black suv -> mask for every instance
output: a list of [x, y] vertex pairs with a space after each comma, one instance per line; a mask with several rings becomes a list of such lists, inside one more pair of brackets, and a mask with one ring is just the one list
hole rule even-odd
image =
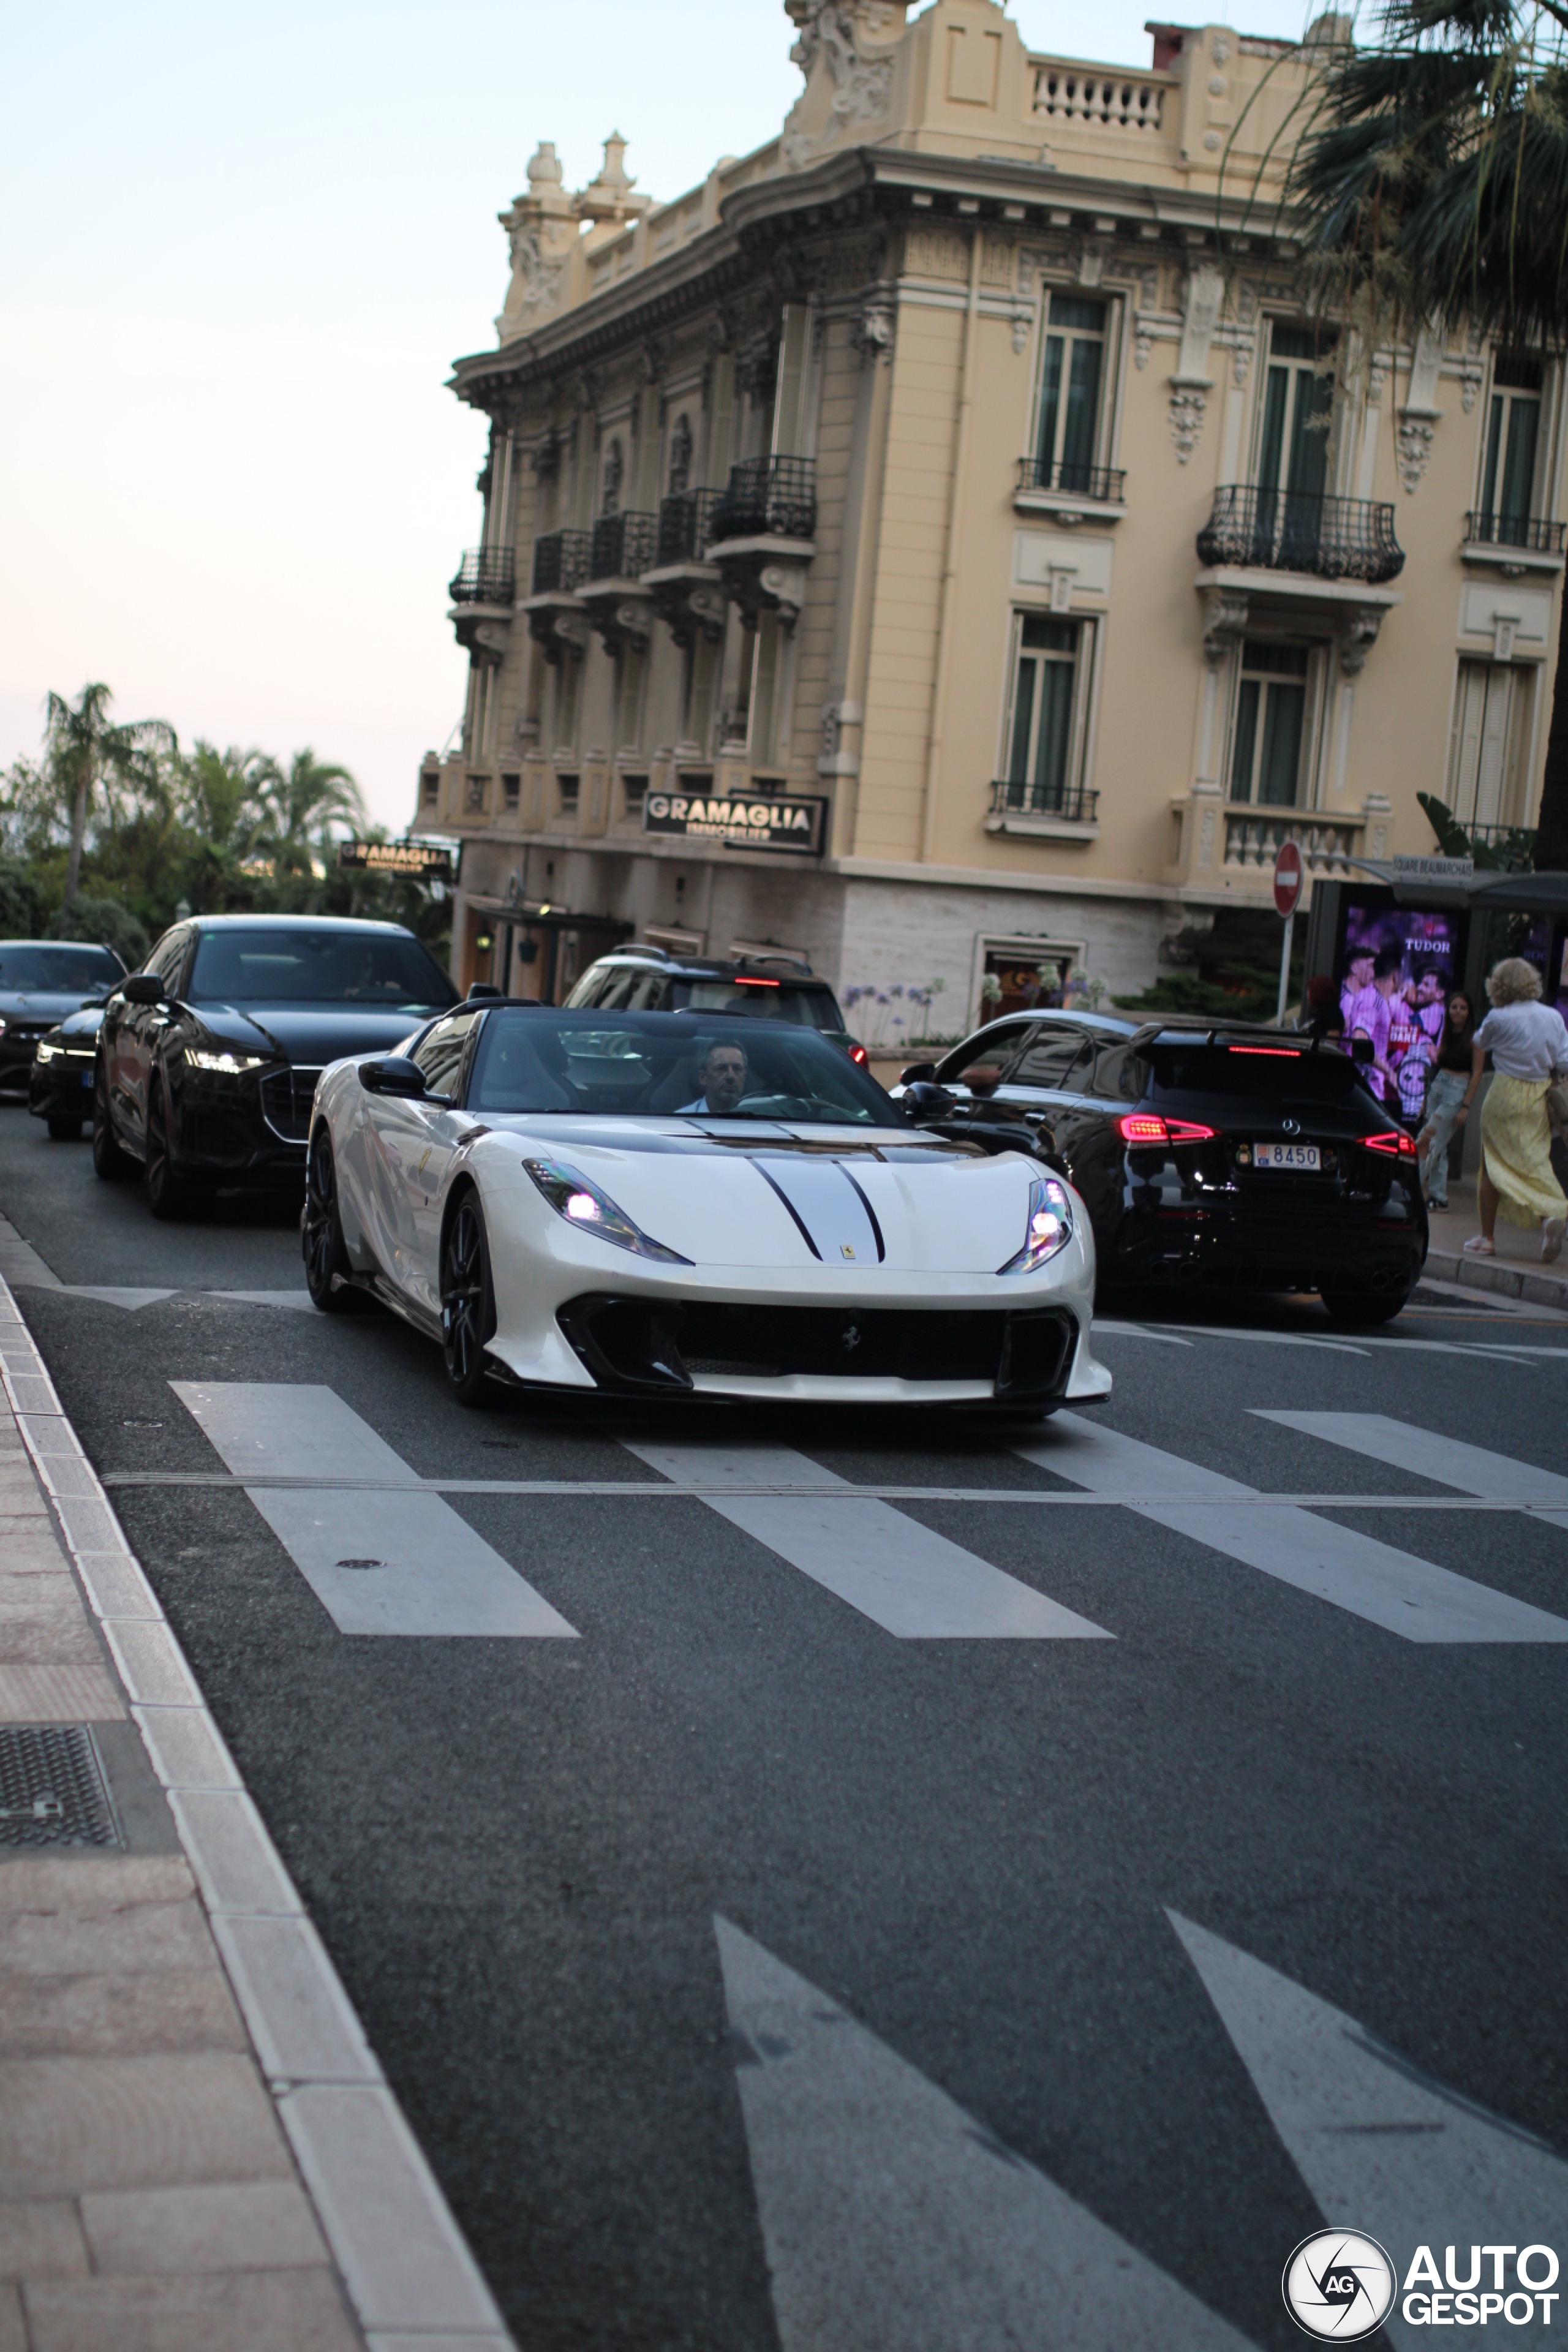
[[158, 941], [141, 971], [121, 982], [105, 1006], [96, 1060], [92, 1109], [94, 1169], [106, 1179], [142, 1163], [153, 1215], [166, 1218], [216, 1184], [301, 1183], [316, 1084], [324, 1066], [349, 1054], [385, 1055], [458, 998], [452, 983], [420, 941], [401, 925], [340, 919], [269, 915], [197, 918], [177, 924]]
[[56, 940], [0, 940], [0, 1090], [22, 1092], [28, 1088], [37, 1044], [89, 999], [101, 1000], [125, 974], [121, 957], [106, 946]]
[[674, 953], [658, 946], [634, 942], [598, 959], [575, 984], [566, 1000], [566, 1008], [669, 1012], [686, 1010], [765, 1018], [813, 1028], [841, 1046], [859, 1066], [867, 1063], [867, 1049], [848, 1033], [832, 988], [803, 961], [782, 953], [720, 959]]

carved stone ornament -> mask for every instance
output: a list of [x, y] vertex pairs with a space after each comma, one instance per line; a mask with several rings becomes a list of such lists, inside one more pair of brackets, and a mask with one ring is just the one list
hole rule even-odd
[[695, 577], [696, 567], [683, 567], [683, 576], [653, 582], [652, 592], [658, 614], [676, 645], [685, 651], [700, 635], [713, 646], [721, 643], [729, 608], [719, 572], [706, 567]]
[[502, 216], [508, 223], [511, 276], [503, 311], [496, 321], [498, 334], [509, 338], [524, 333], [556, 309], [561, 299], [566, 267], [564, 259], [546, 259], [539, 227]]
[[895, 339], [896, 308], [890, 297], [879, 296], [866, 304], [851, 325], [850, 338], [863, 362], [890, 362]]
[[1034, 313], [1032, 308], [1021, 306], [1014, 310], [1010, 321], [1012, 349], [1016, 356], [1022, 356], [1027, 348], [1034, 322]]
[[1342, 671], [1347, 678], [1355, 678], [1364, 667], [1367, 656], [1380, 631], [1383, 616], [1382, 607], [1354, 607], [1342, 622], [1339, 639], [1339, 656]]
[[1178, 375], [1171, 377], [1170, 425], [1172, 439], [1180, 463], [1185, 465], [1189, 461], [1200, 437], [1206, 409], [1210, 379], [1184, 378]]
[[1210, 587], [1203, 592], [1204, 615], [1204, 647], [1205, 658], [1212, 666], [1217, 666], [1226, 656], [1232, 645], [1245, 631], [1248, 615], [1247, 598], [1228, 590]]
[[[894, 67], [891, 56], [869, 56], [862, 45], [866, 38], [886, 40], [902, 31], [906, 0], [785, 0], [785, 9], [799, 31], [790, 57], [806, 77], [807, 88], [786, 121], [780, 152], [786, 170], [799, 170], [847, 131], [855, 132], [884, 120], [890, 107]], [[833, 87], [826, 120], [814, 128], [822, 110], [813, 103], [813, 80], [824, 69]]]
[[1396, 465], [1405, 494], [1414, 494], [1426, 472], [1430, 458], [1438, 413], [1435, 408], [1416, 407], [1406, 404], [1397, 411]]
[[1134, 365], [1141, 372], [1146, 368], [1152, 349], [1156, 322], [1141, 310], [1134, 317]]

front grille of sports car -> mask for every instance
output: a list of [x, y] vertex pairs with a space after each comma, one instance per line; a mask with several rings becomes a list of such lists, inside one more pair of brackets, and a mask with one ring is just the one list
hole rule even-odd
[[668, 1304], [598, 1295], [578, 1298], [559, 1310], [559, 1319], [574, 1349], [602, 1386], [647, 1390], [690, 1389], [698, 1377], [773, 1379], [799, 1375], [816, 1378], [897, 1379], [911, 1382], [987, 1382], [998, 1396], [1044, 1396], [1060, 1388], [1069, 1366], [1078, 1327], [1068, 1312], [776, 1306], [692, 1301]]
[[293, 1066], [267, 1073], [262, 1079], [260, 1090], [264, 1115], [268, 1126], [285, 1141], [304, 1144], [309, 1141], [310, 1118], [316, 1087], [321, 1073], [320, 1068]]

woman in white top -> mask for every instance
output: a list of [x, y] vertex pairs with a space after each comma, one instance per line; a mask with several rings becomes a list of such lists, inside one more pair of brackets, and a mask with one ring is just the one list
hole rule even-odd
[[1472, 1073], [1459, 1119], [1467, 1118], [1491, 1054], [1494, 1076], [1482, 1113], [1482, 1163], [1479, 1184], [1481, 1232], [1465, 1244], [1467, 1253], [1494, 1255], [1497, 1215], [1514, 1224], [1542, 1226], [1542, 1257], [1549, 1262], [1559, 1256], [1568, 1225], [1568, 1203], [1550, 1162], [1551, 1129], [1545, 1099], [1553, 1078], [1568, 1076], [1568, 1029], [1559, 1011], [1542, 1003], [1542, 978], [1533, 964], [1511, 957], [1496, 965], [1486, 984], [1493, 1008], [1475, 1033]]

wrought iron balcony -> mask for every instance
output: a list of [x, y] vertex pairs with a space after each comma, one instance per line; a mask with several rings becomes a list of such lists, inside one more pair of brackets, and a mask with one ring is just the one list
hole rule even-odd
[[1401, 572], [1406, 557], [1395, 540], [1393, 504], [1237, 485], [1217, 488], [1210, 520], [1196, 539], [1201, 564], [1286, 572], [1373, 583], [1388, 583]]
[[991, 810], [992, 816], [1015, 815], [1054, 818], [1068, 823], [1089, 824], [1097, 821], [1099, 790], [1034, 783], [1024, 781], [999, 780], [993, 782]]
[[1511, 516], [1491, 511], [1472, 510], [1465, 516], [1464, 544], [1510, 547], [1541, 553], [1563, 553], [1565, 523], [1546, 519]]
[[653, 566], [658, 528], [658, 518], [651, 513], [619, 511], [601, 517], [593, 528], [586, 580], [595, 581], [636, 579]]
[[560, 530], [537, 538], [533, 549], [532, 595], [572, 593], [586, 576], [590, 554], [590, 534], [584, 530]]
[[448, 594], [455, 605], [511, 605], [515, 584], [515, 562], [511, 550], [479, 549], [464, 551], [458, 571], [448, 584]]
[[713, 518], [723, 494], [710, 488], [696, 488], [670, 494], [663, 499], [659, 509], [656, 559], [658, 569], [702, 562], [705, 549], [714, 539]]
[[1123, 469], [1093, 467], [1069, 460], [1050, 460], [1026, 457], [1019, 460], [1019, 489], [1025, 491], [1058, 492], [1066, 496], [1109, 504], [1120, 504], [1123, 500], [1126, 477]]
[[712, 527], [715, 542], [767, 536], [804, 541], [814, 538], [816, 518], [815, 460], [801, 457], [773, 457], [744, 460], [731, 467], [729, 482], [713, 512]]

